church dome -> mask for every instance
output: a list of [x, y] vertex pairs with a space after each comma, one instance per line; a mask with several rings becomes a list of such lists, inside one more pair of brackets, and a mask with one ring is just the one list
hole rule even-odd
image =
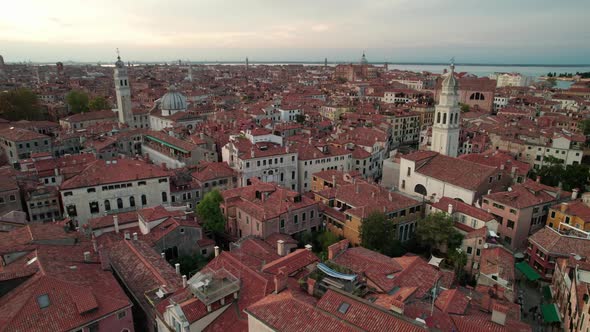
[[119, 55], [117, 58], [117, 61], [115, 63], [116, 68], [124, 68], [125, 66], [124, 62], [121, 59]]
[[362, 64], [360, 65], [367, 65], [368, 63], [368, 61], [367, 61], [365, 53], [363, 52], [360, 63]]
[[186, 98], [183, 94], [176, 90], [176, 86], [171, 86], [166, 94], [161, 98], [160, 103], [160, 109], [170, 111], [187, 110], [187, 102]]

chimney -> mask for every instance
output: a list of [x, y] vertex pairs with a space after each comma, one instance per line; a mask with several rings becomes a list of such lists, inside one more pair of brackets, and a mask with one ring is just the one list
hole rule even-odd
[[183, 288], [186, 288], [187, 286], [187, 277], [186, 275], [182, 275], [182, 282]]
[[215, 257], [219, 256], [220, 252], [220, 248], [219, 246], [215, 246], [214, 249], [214, 253]]
[[339, 254], [347, 249], [349, 245], [349, 241], [345, 239], [338, 242], [329, 246], [328, 249], [328, 259], [330, 260], [334, 258]]
[[91, 243], [92, 242], [94, 252], [98, 252], [98, 248], [97, 241], [94, 235], [92, 237]]
[[165, 257], [165, 253], [163, 252], [161, 252], [161, 255], [162, 259], [167, 259]]
[[491, 195], [492, 189], [488, 189], [487, 194], [489, 195], [490, 193]]
[[125, 240], [129, 240], [131, 239], [130, 234], [130, 233], [126, 231], [124, 234], [124, 238]]
[[448, 214], [451, 215], [452, 215], [453, 211], [453, 204], [448, 204]]
[[306, 250], [311, 251], [312, 251], [312, 245], [308, 244], [306, 244], [305, 247]]
[[59, 169], [58, 168], [54, 168], [54, 174], [56, 177], [59, 176]]
[[336, 187], [336, 176], [334, 175], [332, 175], [332, 181], [333, 187]]
[[579, 194], [579, 190], [578, 188], [574, 188], [572, 191], [571, 199], [574, 200], [576, 200], [577, 199]]
[[392, 300], [391, 301], [391, 311], [398, 313], [403, 315], [405, 305], [401, 299], [401, 296], [398, 296]]
[[280, 267], [278, 273], [274, 277], [275, 288], [275, 292], [278, 294], [279, 293], [287, 287], [287, 284], [288, 276], [286, 272], [286, 267]]
[[307, 291], [309, 295], [313, 296], [315, 288], [316, 280], [311, 278], [308, 278], [307, 281]]
[[491, 320], [495, 323], [500, 325], [505, 326], [508, 309], [504, 306], [497, 303], [493, 305], [492, 312], [492, 316]]
[[117, 215], [113, 215], [113, 222], [116, 235], [117, 234], [119, 233], [119, 232], [118, 216]]
[[515, 166], [513, 166], [511, 170], [511, 173], [513, 177], [514, 177], [518, 168]]
[[91, 253], [88, 251], [86, 251], [83, 253], [84, 257], [84, 262], [88, 263], [89, 262], [91, 261]]
[[180, 275], [181, 274], [180, 269], [180, 263], [175, 263], [175, 270], [177, 275]]
[[500, 165], [500, 170], [504, 170], [505, 169], [505, 165], [503, 164]]
[[392, 202], [393, 200], [392, 194], [393, 193], [389, 192], [388, 197], [389, 201]]
[[137, 232], [133, 232], [133, 240], [137, 241], [138, 240], [138, 236]]
[[536, 182], [539, 183], [541, 182], [541, 176], [537, 176], [536, 178]]
[[283, 240], [278, 240], [277, 243], [277, 254], [280, 256], [285, 256], [286, 254], [285, 241]]

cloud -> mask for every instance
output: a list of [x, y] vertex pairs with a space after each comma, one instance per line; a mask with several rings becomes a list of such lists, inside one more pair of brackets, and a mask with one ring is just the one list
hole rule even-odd
[[316, 24], [318, 25], [313, 25], [311, 28], [312, 31], [317, 32], [324, 32], [330, 30], [330, 26], [329, 26], [325, 24]]

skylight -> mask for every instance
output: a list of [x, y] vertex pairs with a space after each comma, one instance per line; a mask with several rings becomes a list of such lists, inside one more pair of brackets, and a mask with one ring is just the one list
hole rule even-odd
[[50, 302], [49, 298], [47, 294], [45, 294], [38, 296], [37, 299], [38, 304], [41, 309], [47, 308], [50, 304]]
[[340, 313], [345, 314], [349, 308], [350, 306], [350, 304], [345, 302], [342, 302], [339, 307], [338, 310]]

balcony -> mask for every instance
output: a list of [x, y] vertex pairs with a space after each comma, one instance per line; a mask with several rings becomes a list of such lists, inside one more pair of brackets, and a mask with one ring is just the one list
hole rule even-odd
[[206, 305], [209, 305], [228, 296], [228, 295], [235, 294], [240, 290], [239, 279], [223, 268], [218, 270], [214, 270], [207, 268], [198, 273], [189, 280], [189, 289], [198, 299]]

